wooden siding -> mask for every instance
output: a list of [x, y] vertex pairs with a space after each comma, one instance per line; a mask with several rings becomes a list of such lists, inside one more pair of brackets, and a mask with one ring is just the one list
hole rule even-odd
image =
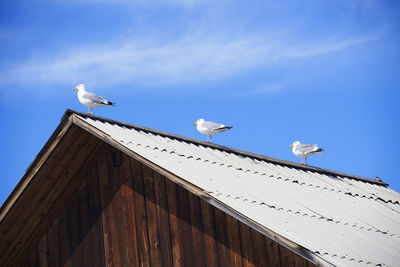
[[313, 264], [206, 202], [148, 167], [107, 145], [96, 159], [89, 162], [90, 166], [85, 172], [76, 174], [73, 180], [80, 179], [79, 186], [71, 193], [68, 201], [37, 244], [25, 259], [22, 266], [233, 266], [314, 266]]
[[[59, 144], [46, 161], [42, 168], [38, 170], [31, 186], [27, 188], [1, 223], [0, 232], [2, 236], [0, 243], [0, 266], [18, 266], [24, 258], [26, 258], [37, 245], [44, 233], [48, 232], [53, 222], [59, 215], [65, 204], [70, 198], [71, 192], [75, 191], [77, 187], [83, 180], [81, 175], [86, 173], [91, 161], [93, 161], [105, 146], [99, 139], [79, 129], [79, 127], [73, 126], [68, 130], [68, 138]], [[53, 238], [54, 233], [50, 233], [50, 238]], [[2, 238], [6, 236], [9, 238]]]

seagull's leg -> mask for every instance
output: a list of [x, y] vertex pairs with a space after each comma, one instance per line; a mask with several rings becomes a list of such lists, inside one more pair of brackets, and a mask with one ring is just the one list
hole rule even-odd
[[307, 155], [305, 158], [305, 164], [307, 167]]
[[301, 164], [305, 164], [303, 162], [303, 157], [301, 157]]

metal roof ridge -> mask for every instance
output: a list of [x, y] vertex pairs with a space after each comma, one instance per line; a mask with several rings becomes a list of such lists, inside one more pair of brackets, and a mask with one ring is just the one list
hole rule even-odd
[[234, 148], [224, 146], [210, 143], [191, 138], [178, 135], [157, 130], [150, 128], [145, 127], [123, 122], [110, 119], [99, 116], [67, 109], [61, 119], [62, 121], [73, 115], [77, 115], [83, 117], [110, 123], [125, 127], [152, 133], [166, 137], [177, 139], [183, 141], [216, 149], [231, 153], [237, 154], [248, 157], [269, 162], [272, 163], [298, 169], [305, 171], [310, 171], [317, 172], [323, 174], [336, 176], [349, 178], [355, 180], [375, 184], [382, 186], [388, 187], [389, 184], [385, 183], [385, 182], [355, 175], [347, 174], [342, 172], [325, 169], [313, 166], [304, 165], [297, 163], [285, 160], [275, 158]]

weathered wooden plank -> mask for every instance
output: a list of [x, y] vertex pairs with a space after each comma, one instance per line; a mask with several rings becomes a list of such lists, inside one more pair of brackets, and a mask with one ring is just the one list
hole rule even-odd
[[228, 243], [230, 258], [230, 262], [232, 267], [238, 267], [243, 265], [242, 260], [242, 251], [241, 246], [239, 229], [238, 222], [236, 219], [229, 215], [225, 213], [226, 223], [227, 235]]
[[[292, 254], [293, 256], [294, 266], [297, 267], [305, 267], [309, 266], [308, 261], [302, 257], [294, 253]], [[310, 265], [310, 266], [314, 266], [311, 262]]]
[[215, 230], [215, 222], [214, 218], [213, 207], [208, 203], [202, 200], [201, 202], [202, 216], [202, 223], [204, 235], [204, 242], [205, 254], [206, 266], [218, 266], [218, 254], [216, 237]]
[[307, 260], [307, 265], [305, 266], [309, 267], [313, 267], [320, 266], [315, 264], [314, 263]]
[[243, 223], [239, 223], [240, 235], [241, 248], [242, 253], [243, 267], [254, 267], [256, 266], [254, 262], [255, 262], [253, 252], [253, 243], [251, 237], [251, 233], [252, 229], [248, 226]]
[[168, 204], [169, 215], [170, 229], [171, 240], [173, 260], [173, 266], [183, 266], [182, 244], [180, 238], [179, 228], [178, 209], [177, 197], [176, 188], [176, 184], [168, 179], [166, 179], [167, 200]]
[[[50, 192], [54, 193], [46, 197], [44, 201], [43, 207], [39, 208], [39, 214], [41, 214], [40, 221], [36, 223], [37, 218], [33, 218], [30, 220], [35, 221], [36, 227], [35, 229], [31, 229], [30, 233], [27, 233], [28, 237], [18, 252], [14, 257], [7, 260], [5, 266], [10, 265], [11, 260], [13, 266], [18, 265], [31, 251], [38, 241], [40, 237], [48, 228], [64, 207], [65, 204], [70, 200], [70, 196], [74, 193], [79, 185], [82, 181], [82, 175], [85, 175], [89, 169], [93, 160], [97, 155], [98, 151], [102, 149], [102, 144], [96, 137], [91, 137], [85, 146], [79, 149], [85, 150], [86, 153], [80, 153], [71, 161], [71, 165], [66, 168], [63, 173], [64, 177], [59, 177], [59, 181]], [[47, 212], [41, 209], [46, 207], [48, 208]], [[57, 199], [52, 199], [56, 196], [57, 194]], [[33, 223], [29, 225], [33, 228]], [[84, 162], [83, 158], [87, 159]], [[64, 178], [66, 176], [69, 178]]]
[[72, 198], [72, 200], [67, 206], [67, 214], [69, 223], [68, 232], [71, 242], [72, 258], [71, 256], [73, 266], [82, 266], [83, 262], [82, 263], [83, 258], [80, 243], [81, 245], [81, 239], [80, 222], [79, 213], [78, 192], [76, 191]]
[[[281, 266], [294, 266], [293, 256], [292, 252], [288, 249], [280, 245], [278, 247], [279, 253], [278, 253], [280, 261]], [[269, 257], [274, 256], [270, 254], [272, 253], [268, 253]]]
[[194, 251], [192, 235], [192, 227], [190, 217], [188, 197], [188, 191], [181, 186], [177, 186], [176, 189], [177, 193], [178, 207], [178, 218], [181, 240], [182, 244], [183, 260], [184, 266], [194, 266], [195, 262], [194, 259], [194, 255], [193, 251]]
[[126, 266], [139, 266], [139, 259], [137, 243], [136, 227], [135, 214], [135, 209], [133, 199], [133, 191], [132, 178], [131, 161], [129, 157], [124, 154], [122, 154], [121, 184], [122, 208], [122, 213], [125, 222], [123, 234], [124, 234], [123, 244], [123, 248], [125, 248], [126, 254], [126, 258], [125, 260]]
[[[281, 261], [280, 260], [278, 248], [279, 247], [285, 248], [287, 250], [286, 248], [280, 245], [274, 241], [267, 237], [264, 237], [265, 245], [266, 245], [264, 254], [268, 259], [268, 263], [272, 266], [277, 266], [279, 265]], [[284, 266], [286, 265], [281, 265]]]
[[39, 260], [40, 266], [45, 267], [49, 266], [48, 263], [48, 254], [47, 239], [47, 235], [44, 235], [41, 239], [38, 244], [38, 250]]
[[162, 175], [155, 171], [153, 172], [154, 182], [154, 187], [155, 195], [157, 206], [157, 221], [159, 229], [160, 235], [160, 245], [159, 243], [160, 251], [160, 255], [161, 265], [167, 267], [171, 267], [173, 262], [172, 261], [172, 254], [170, 234], [170, 229], [168, 211], [168, 206], [166, 190], [165, 179]]
[[154, 188], [154, 184], [153, 171], [148, 167], [142, 164], [143, 180], [144, 189], [147, 220], [148, 231], [149, 239], [150, 259], [151, 265], [153, 267], [161, 266], [161, 257], [159, 243], [160, 245], [160, 240], [159, 236], [160, 236], [158, 225], [157, 216], [157, 208]]
[[39, 263], [39, 258], [38, 249], [34, 249], [34, 250], [31, 254], [30, 259], [29, 257], [29, 262], [32, 267], [32, 265], [35, 266], [40, 266]]
[[131, 163], [132, 169], [132, 174], [134, 194], [135, 215], [137, 236], [138, 243], [139, 259], [140, 266], [150, 266], [149, 244], [148, 235], [146, 213], [145, 206], [145, 202], [143, 188], [143, 176], [141, 163], [137, 161], [132, 159]]
[[130, 159], [125, 156], [119, 151], [109, 147], [107, 154], [107, 161], [110, 178], [109, 176], [112, 198], [110, 203], [112, 215], [111, 219], [114, 226], [112, 230], [113, 240], [113, 249], [114, 253], [119, 259], [113, 259], [113, 264], [124, 266], [133, 266], [134, 264], [139, 265], [136, 230], [136, 225], [133, 206], [133, 193], [132, 188], [131, 165]]
[[[24, 192], [16, 201], [13, 207], [3, 219], [0, 225], [0, 233], [8, 237], [12, 237], [11, 241], [5, 238], [0, 241], [0, 251], [4, 252], [0, 256], [0, 260], [3, 260], [5, 254], [8, 259], [10, 256], [10, 250], [13, 250], [17, 245], [22, 243], [22, 241], [28, 234], [22, 230], [29, 227], [38, 210], [36, 207], [43, 204], [44, 200], [47, 196], [49, 188], [52, 188], [57, 181], [60, 174], [75, 154], [67, 152], [71, 150], [71, 148], [84, 142], [89, 138], [89, 134], [76, 135], [79, 133], [76, 127], [72, 127], [67, 134], [68, 138], [63, 138], [64, 141], [59, 144], [33, 179], [35, 181], [30, 184], [29, 191]], [[70, 135], [76, 138], [69, 138]]]
[[[262, 234], [253, 229], [251, 231], [251, 236], [253, 244], [253, 248], [254, 264], [257, 266], [271, 266], [267, 263], [269, 263], [268, 256], [266, 250], [265, 238]], [[279, 266], [281, 265], [276, 265]]]
[[[12, 245], [10, 245], [6, 251], [9, 255], [8, 259], [5, 260], [4, 263], [10, 262], [16, 255], [13, 251], [18, 247], [18, 253], [23, 252], [23, 256], [19, 255], [18, 258], [25, 257], [31, 252], [21, 248], [32, 244], [27, 244], [27, 239], [30, 239], [32, 234], [36, 235], [38, 237], [45, 232], [39, 232], [35, 229], [40, 226], [40, 222], [46, 217], [49, 210], [53, 205], [60, 193], [64, 190], [65, 186], [73, 175], [78, 170], [84, 156], [83, 153], [69, 160], [68, 167], [65, 167], [66, 163], [59, 162], [65, 168], [61, 168], [59, 165], [53, 166], [54, 172], [51, 173], [49, 177], [45, 177], [50, 181], [56, 179], [55, 183], [51, 183], [52, 187], [44, 191], [41, 189], [38, 195], [43, 195], [40, 199], [36, 199], [32, 204], [32, 207], [28, 208], [26, 212], [22, 213], [21, 217], [24, 217], [25, 219], [21, 221], [11, 228], [18, 228], [19, 232], [15, 236], [15, 240]], [[79, 153], [75, 150], [80, 150], [84, 144], [78, 142], [67, 154], [76, 155], [74, 154]], [[94, 146], [94, 141], [90, 142], [90, 138], [84, 140], [89, 142], [88, 147]], [[30, 218], [25, 218], [26, 214], [30, 214]], [[30, 221], [22, 225], [19, 223]]]
[[192, 224], [192, 235], [194, 252], [194, 256], [195, 266], [206, 266], [205, 257], [205, 248], [203, 235], [202, 218], [202, 214], [200, 200], [198, 197], [191, 193], [188, 193], [189, 206], [190, 214], [190, 220]]
[[215, 226], [217, 243], [218, 255], [218, 261], [220, 266], [230, 266], [230, 253], [228, 245], [227, 234], [226, 227], [227, 229], [226, 222], [225, 213], [222, 211], [214, 207], [213, 209], [215, 218]]
[[24, 261], [19, 267], [28, 267], [39, 266], [38, 255], [37, 247]]
[[66, 207], [60, 215], [58, 220], [59, 224], [58, 229], [59, 227], [59, 237], [61, 262], [61, 266], [68, 267], [72, 267], [72, 259], [71, 255], [72, 253], [71, 249], [70, 238], [68, 234], [68, 227], [69, 229], [67, 213]]
[[82, 262], [83, 266], [90, 266], [94, 260], [94, 256], [91, 247], [92, 240], [91, 239], [90, 231], [92, 224], [90, 220], [90, 214], [89, 216], [90, 211], [89, 204], [89, 190], [88, 181], [90, 176], [89, 172], [84, 178], [78, 189], [79, 213], [80, 222], [81, 242], [80, 246], [82, 254]]
[[126, 251], [124, 247], [124, 240], [123, 231], [126, 226], [124, 217], [122, 213], [122, 206], [124, 205], [122, 195], [120, 190], [122, 182], [120, 171], [121, 162], [118, 162], [118, 165], [115, 165], [114, 159], [115, 155], [120, 156], [120, 152], [116, 150], [109, 145], [106, 154], [106, 158], [108, 169], [108, 180], [109, 178], [111, 197], [110, 202], [108, 205], [110, 209], [110, 232], [112, 236], [111, 241], [112, 239], [113, 259], [113, 264], [117, 266], [127, 266], [127, 255]]
[[34, 266], [34, 265], [30, 263], [30, 261], [29, 257], [18, 267], [27, 267]]
[[112, 201], [113, 195], [111, 191], [110, 178], [110, 173], [107, 162], [107, 150], [98, 158], [97, 165], [97, 169], [99, 177], [99, 183], [100, 195], [102, 210], [102, 220], [104, 236], [105, 260], [106, 266], [120, 266], [119, 255], [118, 255], [117, 242], [115, 234], [115, 227], [113, 219], [113, 208], [110, 202]]
[[89, 206], [89, 214], [91, 225], [90, 233], [91, 238], [89, 250], [93, 252], [92, 265], [95, 266], [105, 266], [105, 257], [104, 240], [102, 218], [102, 213], [100, 193], [99, 184], [99, 177], [96, 164], [92, 169], [88, 177], [88, 184]]
[[59, 266], [61, 265], [60, 258], [59, 245], [60, 247], [59, 241], [59, 237], [58, 220], [56, 219], [52, 224], [48, 230], [47, 233], [48, 254], [48, 260], [49, 266]]
[[[21, 195], [36, 174], [39, 169], [42, 169], [42, 166], [51, 155], [64, 137], [66, 133], [71, 131], [72, 128], [77, 129], [78, 127], [71, 127], [72, 121], [70, 120], [66, 120], [58, 126], [56, 130], [49, 139], [45, 145], [30, 165], [27, 170], [27, 171], [23, 177], [18, 183], [9, 197], [1, 207], [0, 210], [0, 221], [3, 222], [6, 217], [10, 215], [10, 210], [12, 207], [16, 215], [20, 213], [14, 209], [19, 205], [17, 200], [21, 200]], [[1, 234], [4, 229], [0, 231]], [[19, 216], [16, 217], [19, 218]]]

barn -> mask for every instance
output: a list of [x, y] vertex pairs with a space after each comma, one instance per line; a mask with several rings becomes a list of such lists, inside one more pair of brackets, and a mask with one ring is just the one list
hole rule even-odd
[[400, 266], [400, 194], [390, 189], [385, 182], [299, 164], [238, 150], [100, 117], [67, 110], [57, 128], [2, 206], [0, 212], [0, 266], [394, 266]]

